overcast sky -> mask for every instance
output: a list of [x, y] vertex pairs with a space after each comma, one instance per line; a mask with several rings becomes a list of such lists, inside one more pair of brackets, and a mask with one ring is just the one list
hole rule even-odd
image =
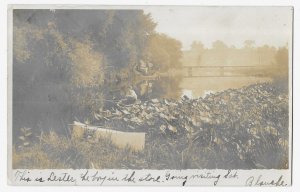
[[166, 34], [181, 41], [184, 49], [189, 49], [191, 43], [196, 40], [202, 42], [207, 47], [211, 47], [212, 41], [221, 40], [230, 46], [241, 47], [245, 40], [254, 40], [257, 46], [267, 44], [271, 46], [285, 46], [291, 36], [292, 26], [292, 11], [291, 7], [185, 7], [181, 6], [173, 7], [159, 6], [161, 7], [148, 7], [144, 9], [146, 13], [151, 13], [153, 20], [158, 23], [156, 30]]

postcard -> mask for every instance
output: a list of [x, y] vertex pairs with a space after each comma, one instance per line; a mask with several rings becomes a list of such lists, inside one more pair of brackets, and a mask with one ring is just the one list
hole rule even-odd
[[9, 140], [8, 147], [8, 175], [10, 185], [80, 185], [113, 186], [124, 185], [139, 186], [270, 186], [279, 187], [292, 185], [292, 79], [293, 29], [293, 6], [132, 6], [68, 5], [10, 5], [8, 12], [8, 123]]

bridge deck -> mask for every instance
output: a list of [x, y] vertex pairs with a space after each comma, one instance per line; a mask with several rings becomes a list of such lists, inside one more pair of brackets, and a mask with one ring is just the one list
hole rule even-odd
[[[196, 66], [183, 66], [183, 68], [188, 73], [183, 77], [186, 78], [196, 78], [200, 77], [204, 78], [213, 77], [255, 77], [260, 76], [260, 71], [262, 71], [268, 68], [275, 67], [273, 66], [269, 66], [263, 65], [257, 66], [259, 65], [242, 65], [244, 66], [229, 65], [223, 66], [225, 65], [216, 65], [210, 66], [206, 65], [198, 65]], [[214, 72], [214, 74], [205, 74], [201, 75], [194, 70], [198, 69], [202, 69], [201, 68], [207, 71], [205, 72], [212, 72], [208, 70], [210, 69], [214, 71], [213, 69], [217, 69], [218, 71], [219, 72]], [[225, 74], [232, 71], [233, 70], [240, 70], [238, 69], [242, 70], [239, 72], [235, 72], [232, 74]], [[247, 73], [244, 72], [245, 68], [247, 71]]]
[[218, 66], [214, 66], [206, 65], [208, 66], [202, 65], [197, 65], [195, 66], [184, 66], [181, 68], [263, 68], [272, 67], [270, 66], [263, 65], [257, 66], [259, 65], [245, 66], [238, 66], [234, 65]]
[[219, 75], [195, 75], [193, 76], [183, 76], [183, 78], [205, 78], [212, 77], [210, 78], [219, 77], [223, 77], [221, 78], [226, 77], [224, 78], [228, 77], [226, 78], [233, 77], [259, 77], [259, 75], [225, 75], [227, 76], [223, 75], [225, 76]]

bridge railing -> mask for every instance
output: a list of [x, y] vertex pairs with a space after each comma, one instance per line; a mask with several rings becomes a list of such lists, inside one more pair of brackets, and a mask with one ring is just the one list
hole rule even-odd
[[[196, 66], [183, 66], [183, 70], [184, 68], [186, 70], [183, 76], [186, 78], [203, 77], [237, 77], [258, 76], [262, 76], [266, 70], [271, 69], [273, 69], [277, 66], [265, 65], [246, 65], [240, 66], [232, 65], [234, 66], [227, 65], [209, 66], [200, 65]], [[199, 74], [199, 70], [197, 73], [197, 69], [201, 69], [202, 74]]]

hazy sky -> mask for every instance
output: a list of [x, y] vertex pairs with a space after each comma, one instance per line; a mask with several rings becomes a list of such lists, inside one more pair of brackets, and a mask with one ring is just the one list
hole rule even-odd
[[183, 49], [189, 49], [191, 43], [195, 40], [200, 41], [207, 47], [211, 47], [213, 41], [220, 40], [230, 46], [241, 47], [245, 40], [254, 40], [256, 45], [262, 45], [267, 44], [273, 46], [285, 46], [291, 36], [292, 26], [292, 7], [185, 7], [179, 6], [167, 7], [161, 6], [159, 7], [148, 7], [144, 9], [146, 13], [151, 13], [153, 20], [157, 22], [157, 31], [164, 33], [181, 41], [183, 45]]

